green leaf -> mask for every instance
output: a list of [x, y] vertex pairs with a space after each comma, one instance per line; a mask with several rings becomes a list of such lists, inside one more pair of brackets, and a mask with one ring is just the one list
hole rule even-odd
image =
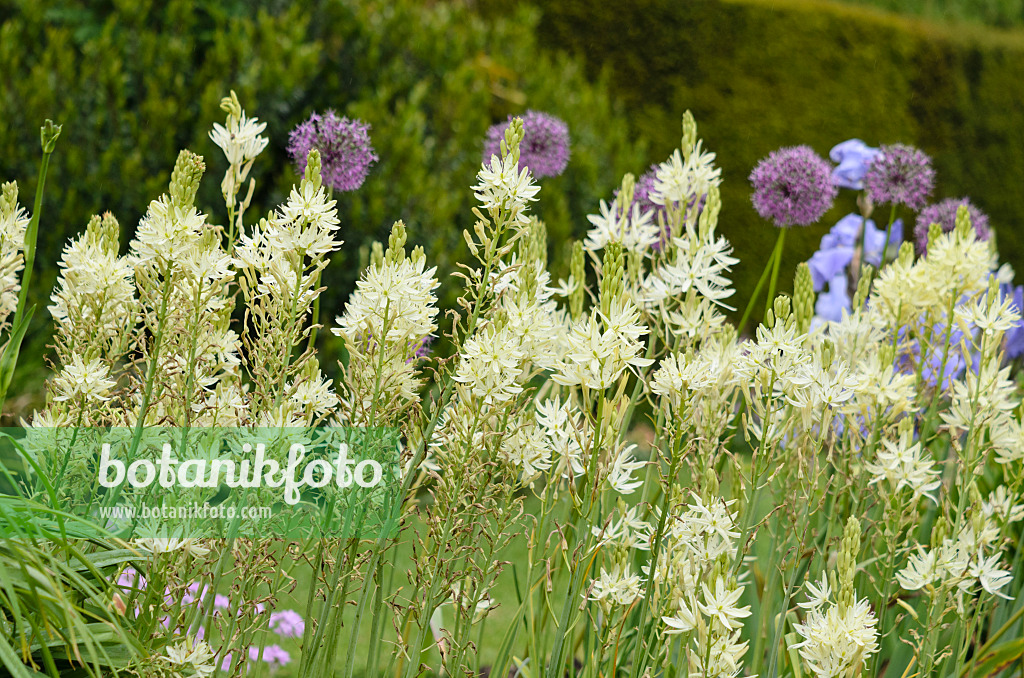
[[978, 678], [995, 675], [1024, 655], [1024, 637], [1001, 644], [993, 648], [980, 657], [978, 662], [973, 662], [965, 665], [960, 674], [961, 677], [972, 674]]
[[23, 338], [28, 328], [36, 307], [33, 304], [12, 329], [10, 338], [0, 357], [0, 406], [1, 408], [12, 380], [17, 363]]
[[94, 568], [98, 569], [141, 559], [140, 552], [129, 549], [119, 549], [110, 551], [100, 551], [84, 556], [90, 564], [80, 563], [71, 566], [71, 569], [77, 571]]
[[42, 674], [30, 669], [23, 663], [15, 650], [8, 642], [4, 635], [0, 634], [0, 661], [3, 665], [11, 674], [15, 678], [36, 678]]

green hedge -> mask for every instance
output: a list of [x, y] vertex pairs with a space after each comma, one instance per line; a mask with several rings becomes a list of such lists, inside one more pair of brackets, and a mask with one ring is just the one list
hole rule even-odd
[[946, 22], [969, 21], [1005, 28], [1024, 25], [1024, 0], [845, 0], [846, 2], [866, 5], [903, 14], [913, 15]]
[[[18, 179], [28, 201], [34, 192], [40, 123], [49, 117], [65, 126], [51, 165], [41, 228], [40, 271], [36, 300], [45, 300], [54, 279], [56, 261], [67, 238], [83, 228], [91, 214], [110, 209], [129, 235], [150, 201], [164, 191], [178, 149], [189, 148], [206, 157], [208, 172], [198, 200], [216, 223], [225, 220], [219, 186], [227, 161], [206, 135], [213, 121], [224, 121], [218, 100], [233, 88], [248, 112], [266, 122], [271, 143], [252, 171], [258, 183], [249, 221], [283, 200], [296, 177], [286, 154], [288, 132], [314, 110], [331, 108], [372, 123], [372, 140], [381, 159], [360, 191], [339, 196], [345, 248], [327, 270], [323, 317], [331, 319], [351, 288], [362, 248], [386, 235], [393, 221], [402, 218], [410, 227], [412, 242], [424, 245], [441, 272], [450, 272], [465, 253], [461, 230], [472, 225], [473, 185], [488, 126], [528, 107], [548, 111], [568, 121], [573, 144], [569, 169], [561, 177], [544, 180], [540, 216], [548, 222], [556, 260], [563, 241], [629, 169], [642, 165], [646, 150], [630, 138], [602, 83], [591, 84], [580, 66], [567, 56], [548, 57], [535, 43], [537, 12], [524, 7], [487, 21], [465, 3], [311, 1], [302, 3], [199, 0], [79, 2], [67, 0], [0, 2], [0, 179]], [[42, 313], [35, 353], [45, 339], [48, 316]]]
[[[651, 161], [661, 160], [678, 144], [680, 112], [692, 108], [709, 149], [716, 151], [724, 174], [722, 223], [741, 260], [736, 277], [742, 302], [753, 287], [777, 233], [757, 217], [750, 204], [747, 177], [758, 160], [776, 147], [807, 143], [824, 156], [834, 144], [856, 136], [871, 144], [901, 141], [918, 145], [934, 157], [938, 175], [936, 198], [968, 195], [992, 217], [1002, 256], [1024, 273], [1024, 199], [1021, 195], [1024, 165], [1024, 38], [1021, 34], [1001, 33], [973, 27], [957, 30], [894, 17], [873, 10], [816, 1], [782, 0], [640, 0], [612, 5], [581, 0], [542, 0], [541, 42], [584, 56], [592, 73], [611, 68], [614, 92], [628, 104], [634, 133], [651, 140]], [[797, 263], [808, 258], [832, 223], [855, 206], [850, 191], [819, 225], [797, 230], [788, 238], [783, 277], [791, 277]]]

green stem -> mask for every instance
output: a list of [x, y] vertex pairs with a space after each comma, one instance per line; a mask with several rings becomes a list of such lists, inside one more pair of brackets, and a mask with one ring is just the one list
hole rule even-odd
[[[646, 647], [641, 636], [646, 622], [649, 609], [653, 604], [653, 585], [648, 585], [640, 609], [638, 618], [634, 620], [637, 631], [636, 643], [634, 649], [631, 678], [638, 678], [642, 663], [648, 650], [654, 639], [653, 634], [658, 627], [657, 623], [653, 624], [649, 634], [649, 641]], [[657, 528], [655, 544], [650, 557], [649, 566], [652, 573], [656, 570], [664, 536], [666, 518], [671, 509], [670, 502], [671, 493], [667, 488], [664, 494]], [[676, 448], [671, 457], [669, 465], [669, 474], [667, 478], [667, 487], [671, 488], [675, 478], [677, 467], [677, 461], [682, 457], [679, 453], [682, 441], [677, 439]]]
[[784, 245], [785, 236], [788, 229], [785, 227], [779, 228], [779, 233], [775, 249], [773, 253], [773, 264], [771, 277], [765, 307], [765, 315], [766, 317], [774, 302], [774, 297], [779, 273]]
[[[141, 440], [147, 414], [151, 403], [152, 393], [160, 356], [167, 317], [169, 298], [172, 290], [173, 272], [173, 265], [169, 262], [166, 267], [156, 334], [155, 333], [153, 348], [149, 361], [143, 395], [129, 451], [125, 460], [129, 461], [133, 460]], [[111, 504], [121, 489], [119, 485], [111, 494]]]
[[[316, 341], [319, 327], [320, 303], [321, 294], [319, 292], [314, 301], [311, 322], [311, 331], [308, 346], [309, 351], [315, 348]], [[314, 289], [319, 289], [323, 268], [317, 272], [314, 285]]]
[[61, 127], [53, 125], [52, 121], [48, 120], [42, 129], [42, 146], [43, 154], [40, 165], [39, 178], [36, 188], [33, 211], [30, 222], [26, 229], [24, 240], [24, 270], [18, 297], [18, 303], [12, 327], [18, 326], [24, 313], [33, 272], [42, 201], [50, 157], [53, 151], [55, 142], [61, 131]]
[[886, 232], [886, 237], [881, 251], [879, 269], [885, 263], [886, 255], [891, 236], [892, 228], [895, 221], [897, 208], [897, 204], [894, 202], [891, 208], [889, 221]]
[[[779, 248], [779, 242], [778, 238], [776, 244], [767, 262], [759, 280], [749, 300], [739, 323], [737, 326], [738, 331], [742, 331], [746, 324], [758, 296], [767, 280]], [[781, 238], [781, 232], [779, 237]]]

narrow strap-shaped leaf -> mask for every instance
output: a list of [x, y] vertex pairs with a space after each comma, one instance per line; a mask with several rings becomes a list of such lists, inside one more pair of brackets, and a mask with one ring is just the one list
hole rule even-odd
[[18, 654], [8, 641], [3, 634], [0, 634], [0, 661], [3, 665], [11, 674], [15, 678], [37, 678], [41, 675], [38, 671], [31, 670], [22, 662]]
[[22, 341], [35, 311], [35, 304], [17, 321], [13, 328], [9, 340], [0, 357], [0, 409], [2, 409], [18, 360]]

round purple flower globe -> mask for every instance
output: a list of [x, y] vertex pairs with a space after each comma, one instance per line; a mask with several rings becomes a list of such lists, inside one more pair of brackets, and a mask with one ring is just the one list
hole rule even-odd
[[351, 120], [346, 117], [339, 117], [332, 109], [321, 115], [314, 112], [309, 119], [299, 125], [290, 133], [288, 150], [300, 175], [305, 172], [309, 150], [315, 148], [320, 152], [322, 165], [322, 177], [324, 184], [338, 191], [351, 191], [359, 188], [366, 179], [370, 166], [379, 159], [372, 146], [369, 134], [370, 125], [359, 120]]
[[[529, 110], [521, 115], [524, 135], [520, 145], [519, 168], [528, 168], [535, 178], [560, 175], [567, 168], [570, 152], [568, 127], [565, 122], [554, 116], [541, 112]], [[488, 162], [492, 155], [500, 155], [500, 145], [509, 124], [516, 116], [510, 115], [508, 121], [491, 126], [487, 133], [484, 152], [484, 163]]]
[[750, 181], [753, 187], [752, 204], [762, 218], [772, 221], [779, 227], [788, 227], [796, 225], [808, 225], [818, 221], [831, 206], [838, 192], [838, 188], [831, 180], [832, 169], [829, 163], [819, 156], [808, 145], [777, 149], [759, 162], [750, 175]]
[[641, 214], [645, 214], [652, 211], [665, 211], [664, 207], [653, 202], [651, 199], [656, 181], [657, 165], [651, 165], [649, 171], [642, 175], [635, 182], [633, 202], [639, 206]]
[[935, 172], [931, 165], [931, 159], [919, 149], [904, 144], [882, 145], [872, 161], [863, 179], [863, 183], [869, 198], [876, 204], [902, 204], [914, 210], [920, 210], [934, 186]]
[[[634, 187], [633, 200], [629, 207], [630, 211], [633, 205], [637, 205], [641, 215], [646, 214], [653, 211], [652, 222], [657, 222], [657, 216], [659, 212], [663, 213], [666, 211], [664, 207], [653, 202], [651, 198], [656, 180], [656, 175], [657, 165], [651, 165], [650, 170], [636, 179]], [[618, 198], [620, 188], [616, 188], [613, 192], [614, 198]]]
[[929, 230], [931, 223], [938, 223], [944, 233], [949, 233], [954, 229], [957, 212], [960, 205], [966, 206], [970, 217], [971, 223], [979, 240], [988, 240], [991, 234], [988, 216], [979, 210], [968, 198], [950, 198], [924, 208], [918, 215], [914, 231], [917, 253], [923, 256], [927, 251]]

